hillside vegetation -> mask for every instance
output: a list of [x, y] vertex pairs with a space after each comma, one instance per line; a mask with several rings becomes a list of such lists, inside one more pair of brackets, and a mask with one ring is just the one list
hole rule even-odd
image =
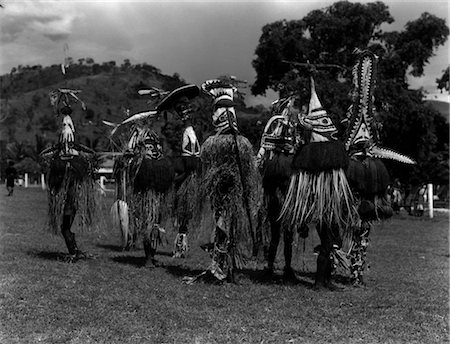
[[[129, 109], [131, 114], [147, 110], [156, 105], [147, 103], [148, 99], [139, 95], [137, 91], [142, 88], [155, 87], [170, 91], [186, 83], [177, 73], [172, 76], [162, 74], [160, 70], [146, 63], [133, 65], [126, 59], [120, 67], [113, 61], [98, 64], [89, 58], [78, 60], [78, 64], [72, 63], [65, 69], [67, 74], [63, 75], [60, 64], [47, 67], [37, 66], [20, 66], [13, 68], [10, 74], [0, 76], [1, 97], [0, 118], [0, 159], [3, 172], [6, 160], [12, 160], [18, 163], [25, 160], [29, 163], [19, 164], [19, 169], [25, 169], [29, 172], [38, 172], [39, 167], [36, 163], [38, 153], [47, 146], [57, 141], [59, 122], [50, 104], [48, 95], [50, 91], [59, 88], [81, 89], [79, 96], [88, 107], [85, 112], [79, 104], [73, 104], [74, 113], [73, 117], [77, 138], [80, 142], [97, 151], [109, 151], [117, 149], [110, 141], [110, 128], [101, 122], [105, 120], [118, 123], [125, 118], [125, 110]], [[170, 114], [164, 114], [163, 118], [156, 124], [156, 129], [161, 135], [166, 152], [170, 154], [178, 149], [181, 137], [182, 123]], [[256, 144], [263, 129], [262, 125], [254, 126], [263, 113], [268, 114], [263, 107], [247, 109], [241, 98], [237, 109], [241, 130]], [[209, 99], [202, 95], [195, 100], [195, 124], [200, 140], [211, 131], [210, 117], [211, 111]]]

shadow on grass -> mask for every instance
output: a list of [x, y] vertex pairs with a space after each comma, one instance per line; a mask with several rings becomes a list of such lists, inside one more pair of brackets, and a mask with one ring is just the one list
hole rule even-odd
[[224, 283], [223, 281], [220, 281], [213, 276], [210, 272], [206, 272], [206, 269], [193, 269], [183, 265], [166, 265], [163, 266], [167, 272], [178, 278], [189, 279], [194, 279], [196, 283], [202, 283], [214, 285], [218, 285]]
[[157, 251], [156, 255], [163, 256], [172, 257], [173, 255], [174, 254], [170, 251]]
[[[122, 250], [122, 246], [107, 244], [98, 244], [97, 246], [105, 249], [109, 249], [116, 252], [120, 252], [124, 254], [134, 252], [141, 252], [142, 256], [126, 255], [112, 257], [111, 259], [115, 262], [122, 264], [132, 265], [138, 267], [144, 267], [146, 264], [146, 259], [144, 256], [144, 251], [140, 249], [135, 247], [131, 247], [130, 249], [126, 250]], [[172, 257], [172, 252], [166, 251], [157, 251], [155, 258], [156, 262], [155, 267], [165, 267], [163, 262], [158, 262], [158, 256], [163, 256]]]
[[177, 277], [184, 277], [188, 275], [191, 276], [195, 276], [200, 274], [205, 270], [199, 269], [193, 269], [186, 266], [180, 265], [164, 265], [166, 266], [161, 266], [166, 269], [167, 272]]
[[67, 260], [68, 254], [63, 252], [57, 252], [39, 251], [30, 251], [26, 253], [31, 256], [47, 260], [58, 261], [63, 261]]
[[108, 244], [97, 244], [96, 246], [100, 248], [116, 252], [120, 252], [125, 251], [122, 247], [123, 246], [118, 245]]
[[306, 287], [310, 288], [314, 285], [309, 281], [304, 279], [304, 277], [309, 277], [297, 272], [295, 277], [284, 277], [283, 273], [279, 273], [275, 272], [270, 274], [265, 270], [260, 270], [245, 269], [238, 271], [238, 273], [254, 282], [254, 283], [272, 285], [297, 285]]
[[89, 253], [84, 252], [79, 256], [76, 257], [67, 253], [61, 252], [36, 251], [28, 251], [27, 254], [33, 257], [36, 257], [42, 259], [53, 261], [58, 261], [74, 263], [76, 262], [90, 260], [99, 258], [97, 256]]
[[118, 257], [114, 257], [110, 259], [114, 260], [112, 261], [122, 264], [132, 265], [136, 267], [144, 267], [146, 262], [146, 258], [143, 256], [139, 257], [133, 256], [120, 256]]

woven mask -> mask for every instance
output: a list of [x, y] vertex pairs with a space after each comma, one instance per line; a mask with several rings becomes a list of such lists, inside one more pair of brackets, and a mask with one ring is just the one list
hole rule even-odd
[[378, 57], [370, 51], [367, 50], [363, 51], [358, 51], [359, 55], [352, 71], [353, 79], [352, 104], [347, 112], [348, 126], [344, 136], [344, 144], [346, 149], [353, 156], [364, 156], [394, 160], [408, 164], [415, 164], [415, 161], [404, 155], [390, 149], [378, 147], [374, 138], [372, 125], [374, 118], [375, 111], [374, 104], [375, 77], [377, 72], [377, 63]]
[[191, 84], [182, 86], [172, 91], [167, 95], [163, 98], [156, 108], [156, 112], [161, 112], [167, 110], [174, 110], [181, 120], [188, 120], [192, 111], [190, 101], [199, 95], [199, 88], [195, 85]]
[[235, 87], [227, 83], [217, 79], [205, 81], [202, 85], [202, 90], [213, 98], [213, 104], [214, 108], [212, 117], [212, 121], [216, 131], [222, 133], [224, 133], [232, 129], [238, 131], [236, 116], [234, 106], [236, 105], [233, 100], [234, 94], [237, 90]]
[[292, 104], [294, 101], [294, 97], [283, 98], [273, 103], [274, 107], [274, 114], [268, 121], [264, 129], [261, 141], [261, 147], [267, 151], [278, 150], [287, 153], [293, 153], [293, 145], [294, 141], [293, 134], [293, 127], [289, 119]]
[[145, 127], [135, 127], [132, 134], [128, 144], [128, 148], [132, 150], [139, 150], [143, 149], [146, 157], [157, 160], [161, 158], [163, 154], [162, 149], [159, 138], [155, 132], [149, 128]]
[[175, 111], [179, 118], [179, 119], [184, 121], [188, 119], [190, 119], [190, 114], [193, 112], [192, 107], [187, 97], [183, 97], [175, 103], [174, 108]]
[[360, 55], [352, 71], [353, 77], [353, 81], [352, 104], [347, 113], [348, 121], [348, 126], [345, 134], [344, 143], [347, 150], [358, 148], [368, 147], [373, 143], [374, 139], [371, 126], [375, 112], [374, 105], [374, 97], [375, 81], [377, 57], [372, 53], [368, 51], [364, 51]]
[[311, 95], [309, 105], [309, 109], [307, 115], [299, 117], [299, 121], [301, 125], [308, 129], [312, 130], [311, 138], [311, 142], [321, 142], [332, 141], [336, 140], [337, 129], [331, 120], [327, 113], [323, 108], [319, 99], [316, 92], [314, 80], [311, 76]]

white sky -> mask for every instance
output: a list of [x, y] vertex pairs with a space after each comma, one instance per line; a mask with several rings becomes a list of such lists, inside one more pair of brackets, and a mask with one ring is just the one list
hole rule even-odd
[[[64, 58], [63, 46], [67, 43], [69, 47], [68, 55], [74, 58], [92, 57], [98, 63], [114, 60], [119, 66], [127, 57], [133, 64], [146, 62], [160, 69], [166, 74], [179, 73], [187, 82], [199, 84], [205, 80], [229, 73], [253, 83], [256, 75], [251, 65], [263, 25], [282, 19], [300, 19], [313, 9], [323, 8], [336, 1], [189, 1], [142, 1], [32, 0], [0, 0], [4, 8], [0, 10], [0, 74], [5, 74], [18, 65], [33, 65], [40, 64], [44, 66], [61, 63]], [[395, 20], [393, 24], [383, 27], [384, 31], [401, 30], [407, 21], [416, 19], [425, 11], [447, 20], [449, 26], [449, 6], [447, 1], [386, 1], [390, 12]], [[423, 87], [430, 90], [435, 89], [435, 80], [449, 64], [449, 42], [441, 47], [425, 69], [425, 77], [409, 80], [412, 88]], [[251, 102], [259, 103], [254, 98]]]

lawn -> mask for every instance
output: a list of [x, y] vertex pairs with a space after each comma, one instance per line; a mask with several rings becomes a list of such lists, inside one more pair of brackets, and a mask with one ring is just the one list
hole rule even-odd
[[[449, 212], [436, 212], [434, 219], [410, 217], [405, 212], [373, 228], [368, 255], [370, 269], [366, 274], [366, 288], [353, 288], [342, 275], [335, 276], [344, 290], [340, 292], [319, 292], [311, 289], [315, 267], [314, 247], [319, 242], [315, 234], [295, 247], [295, 269], [299, 278], [299, 283], [287, 283], [281, 277], [283, 263], [282, 248], [279, 248], [277, 276], [269, 281], [262, 272], [264, 263], [254, 263], [240, 273], [238, 284], [218, 284], [203, 280], [187, 285], [182, 277], [200, 274], [209, 264], [209, 256], [198, 248], [198, 243], [194, 243], [188, 259], [171, 259], [172, 237], [168, 238], [170, 244], [160, 248], [157, 256], [159, 267], [152, 269], [143, 267], [143, 249], [122, 253], [118, 229], [111, 228], [107, 211], [102, 215], [105, 221], [101, 232], [76, 234], [80, 248], [91, 254], [92, 258], [72, 263], [65, 262], [66, 249], [62, 237], [49, 234], [45, 229], [47, 206], [45, 192], [37, 188], [17, 188], [13, 197], [7, 197], [5, 189], [0, 196], [0, 343], [257, 343], [445, 343], [449, 341]], [[105, 198], [106, 205], [113, 203], [111, 198]]]

